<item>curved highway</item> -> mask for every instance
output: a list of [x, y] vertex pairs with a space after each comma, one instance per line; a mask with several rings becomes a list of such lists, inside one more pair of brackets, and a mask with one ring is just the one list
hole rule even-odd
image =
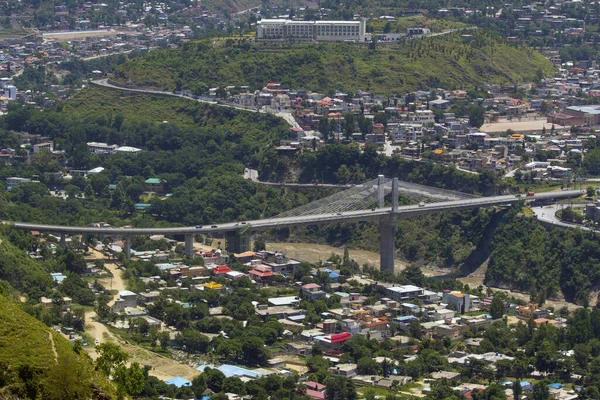
[[405, 219], [421, 215], [461, 209], [511, 204], [521, 200], [529, 201], [534, 200], [550, 201], [555, 199], [577, 197], [584, 192], [577, 190], [540, 193], [530, 196], [523, 196], [507, 195], [439, 202], [434, 204], [399, 206], [393, 214], [390, 207], [367, 210], [352, 211], [329, 214], [310, 215], [227, 223], [212, 226], [208, 225], [198, 228], [194, 226], [190, 227], [119, 228], [69, 226], [3, 221], [1, 223], [11, 225], [18, 229], [51, 232], [55, 233], [88, 234], [105, 236], [160, 235], [180, 235], [200, 233], [233, 232], [250, 226], [251, 230], [266, 230], [307, 225], [346, 222], [381, 220], [393, 215], [398, 219]]

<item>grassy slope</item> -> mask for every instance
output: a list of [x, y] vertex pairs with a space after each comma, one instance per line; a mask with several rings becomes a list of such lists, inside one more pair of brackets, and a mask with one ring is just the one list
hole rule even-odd
[[322, 91], [337, 90], [350, 91], [364, 89], [377, 93], [394, 93], [430, 87], [441, 87], [449, 89], [473, 87], [486, 82], [502, 84], [513, 84], [534, 80], [538, 69], [546, 75], [553, 73], [552, 65], [540, 54], [532, 50], [508, 44], [500, 38], [481, 31], [475, 31], [472, 39], [462, 39], [459, 34], [451, 34], [420, 40], [412, 40], [400, 45], [378, 46], [377, 50], [371, 50], [367, 47], [338, 43], [306, 44], [288, 45], [283, 48], [274, 48], [255, 43], [249, 50], [238, 47], [217, 46], [206, 42], [188, 44], [182, 49], [152, 52], [146, 56], [135, 59], [119, 67], [115, 76], [120, 81], [174, 90], [179, 82], [182, 88], [192, 88], [202, 82], [203, 86], [234, 85], [250, 85], [252, 89], [260, 88], [270, 81], [280, 81], [283, 86]]
[[136, 120], [143, 120], [149, 122], [158, 122], [167, 121], [181, 125], [194, 124], [193, 117], [188, 113], [196, 104], [189, 100], [170, 97], [134, 94], [130, 95], [123, 91], [117, 91], [96, 86], [89, 86], [63, 104], [63, 112], [74, 117], [91, 118], [109, 118], [121, 113], [127, 121]]
[[[23, 311], [19, 305], [12, 299], [0, 293], [0, 362], [8, 364], [11, 370], [16, 370], [22, 366], [27, 365], [35, 371], [40, 371], [42, 380], [57, 363], [67, 366], [71, 372], [84, 370], [91, 371], [92, 362], [87, 355], [77, 355], [68, 341], [36, 319]], [[108, 382], [95, 373], [89, 382], [80, 382], [88, 385], [93, 384], [106, 394], [111, 393]], [[52, 341], [57, 354], [59, 359], [55, 359]]]
[[[396, 21], [390, 23], [391, 27], [391, 33], [401, 33], [405, 34], [408, 28], [418, 27], [429, 28], [433, 32], [443, 32], [444, 30], [451, 29], [465, 28], [470, 26], [464, 23], [446, 20], [431, 19], [421, 15], [416, 16], [402, 17], [396, 18]], [[383, 32], [385, 26], [388, 21], [381, 19], [375, 19], [369, 23], [374, 30], [374, 32], [379, 33]]]

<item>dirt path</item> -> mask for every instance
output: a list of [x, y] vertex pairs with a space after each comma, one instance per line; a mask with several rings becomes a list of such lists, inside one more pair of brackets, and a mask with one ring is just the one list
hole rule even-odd
[[58, 355], [53, 337], [52, 332], [50, 331], [48, 331], [49, 340], [50, 342], [54, 357], [54, 360], [57, 365], [58, 363]]
[[[97, 314], [93, 311], [89, 311], [85, 315], [86, 332], [94, 341], [97, 339], [99, 343], [112, 342], [120, 345], [122, 349], [128, 353], [130, 363], [136, 362], [142, 365], [149, 365], [153, 367], [149, 374], [163, 380], [167, 380], [179, 376], [183, 377], [190, 380], [201, 373], [191, 366], [157, 354], [135, 345], [128, 344], [123, 340], [114, 334], [102, 323], [95, 320]], [[120, 292], [126, 289], [125, 282], [122, 277], [121, 271], [115, 263], [105, 263], [106, 269], [112, 273], [113, 277], [103, 280], [103, 284], [106, 288]], [[89, 346], [86, 349], [91, 358], [95, 360], [98, 356], [94, 347]], [[108, 303], [109, 308], [114, 304], [116, 295]]]

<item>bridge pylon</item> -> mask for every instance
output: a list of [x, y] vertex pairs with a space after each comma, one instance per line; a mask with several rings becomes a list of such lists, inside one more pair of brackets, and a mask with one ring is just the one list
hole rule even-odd
[[[383, 218], [379, 221], [380, 245], [380, 270], [394, 273], [395, 263], [395, 238], [397, 218], [396, 213], [398, 206], [399, 184], [398, 178], [394, 178], [392, 182], [391, 201], [392, 204], [389, 217]], [[383, 198], [380, 198], [379, 208], [384, 207]], [[382, 176], [380, 176], [380, 183], [382, 180]]]

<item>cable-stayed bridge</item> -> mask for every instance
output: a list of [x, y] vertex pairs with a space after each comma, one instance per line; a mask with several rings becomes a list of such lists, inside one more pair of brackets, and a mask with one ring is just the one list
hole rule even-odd
[[[251, 221], [240, 221], [210, 226], [138, 228], [83, 227], [2, 221], [18, 229], [57, 233], [61, 235], [61, 246], [65, 246], [65, 234], [88, 234], [103, 236], [123, 237], [125, 241], [125, 254], [129, 259], [131, 246], [131, 237], [135, 235], [185, 235], [185, 257], [193, 258], [193, 242], [195, 234], [226, 233], [227, 250], [235, 252], [241, 252], [249, 249], [251, 231], [267, 230], [308, 225], [363, 221], [378, 221], [380, 228], [380, 266], [382, 270], [394, 271], [395, 234], [396, 224], [398, 220], [445, 211], [501, 205], [509, 205], [521, 200], [534, 201], [551, 201], [562, 198], [579, 197], [582, 192], [578, 190], [538, 193], [531, 196], [506, 195], [483, 197], [400, 181], [379, 176], [378, 178], [270, 218]], [[399, 205], [399, 200], [412, 204]]]

